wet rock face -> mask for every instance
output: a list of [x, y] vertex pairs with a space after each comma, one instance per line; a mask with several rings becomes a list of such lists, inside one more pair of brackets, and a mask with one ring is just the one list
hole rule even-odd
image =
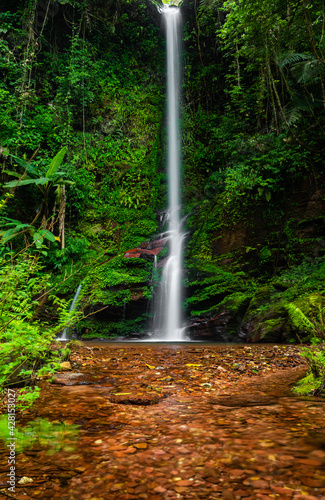
[[260, 317], [256, 317], [242, 324], [239, 334], [239, 338], [247, 342], [256, 343], [254, 342], [280, 343], [286, 341], [286, 336], [285, 319], [266, 319], [265, 318], [263, 322]]
[[226, 342], [230, 341], [228, 327], [229, 322], [232, 318], [231, 312], [226, 310], [209, 318], [193, 318], [191, 323], [188, 329], [187, 333], [191, 340], [213, 341], [220, 342]]

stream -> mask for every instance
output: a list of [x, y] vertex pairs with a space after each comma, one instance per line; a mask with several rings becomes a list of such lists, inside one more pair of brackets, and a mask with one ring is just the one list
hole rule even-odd
[[289, 499], [300, 500], [325, 499], [325, 399], [293, 396], [291, 386], [306, 373], [307, 366], [299, 354], [299, 347], [293, 346], [178, 344], [109, 344], [89, 343], [74, 348], [70, 360], [72, 369], [55, 375], [52, 379], [41, 382], [42, 391], [39, 399], [19, 420], [18, 425], [25, 426], [28, 421], [43, 418], [68, 426], [79, 425], [77, 437], [64, 439], [62, 449], [50, 455], [41, 442], [17, 456], [17, 481], [24, 476], [31, 481], [17, 486], [14, 494], [9, 494], [3, 482], [7, 468], [6, 449], [1, 445], [1, 476], [0, 499], [89, 499], [94, 500], [119, 499], [124, 500], [201, 499]]

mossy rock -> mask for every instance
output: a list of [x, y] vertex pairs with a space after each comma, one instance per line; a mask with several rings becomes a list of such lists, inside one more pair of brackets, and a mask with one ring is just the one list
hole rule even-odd
[[268, 285], [258, 289], [251, 300], [247, 309], [244, 319], [246, 322], [250, 317], [254, 316], [260, 312], [260, 308], [263, 306], [265, 307], [268, 303], [272, 301], [272, 298], [277, 292], [273, 285]]
[[236, 292], [226, 297], [219, 305], [227, 309], [240, 315], [244, 315], [246, 312], [248, 307], [251, 302], [252, 298], [252, 293]]
[[259, 289], [251, 300], [243, 319], [240, 336], [250, 342], [279, 342], [288, 341], [292, 336], [295, 337], [294, 332], [291, 336], [291, 330], [288, 326], [288, 313], [285, 306], [286, 304], [285, 298], [280, 295], [272, 285], [268, 285]]
[[285, 318], [274, 318], [270, 319], [267, 319], [258, 323], [257, 327], [252, 335], [251, 340], [253, 342], [259, 341], [260, 342], [269, 342], [271, 343], [276, 342], [280, 342], [284, 340], [284, 335], [285, 327], [287, 319]]

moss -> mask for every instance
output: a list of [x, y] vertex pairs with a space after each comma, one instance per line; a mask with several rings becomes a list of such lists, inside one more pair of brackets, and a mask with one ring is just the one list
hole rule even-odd
[[242, 290], [244, 291], [249, 288], [243, 279], [244, 274], [240, 272], [236, 273], [231, 273], [224, 269], [214, 262], [206, 262], [198, 259], [195, 263], [189, 263], [189, 276], [188, 287], [190, 296], [187, 300], [187, 305], [190, 309], [194, 305], [199, 305], [204, 310], [219, 306], [222, 301], [228, 296]]
[[85, 280], [84, 294], [89, 296], [89, 300], [90, 304], [100, 303], [104, 305], [123, 305], [124, 302], [129, 302], [132, 297], [132, 289], [140, 287], [143, 291], [148, 289], [146, 285], [149, 279], [152, 268], [152, 263], [139, 259], [124, 259], [122, 255], [112, 258], [107, 262], [94, 268], [89, 273]]
[[286, 319], [284, 318], [275, 318], [271, 319], [267, 319], [259, 324], [257, 331], [261, 341], [266, 342], [270, 342], [274, 341], [276, 336], [276, 341], [280, 336], [281, 341], [281, 331], [284, 327]]
[[226, 297], [219, 305], [224, 307], [229, 310], [233, 312], [236, 312], [240, 314], [244, 314], [247, 309], [247, 307], [251, 300], [252, 296], [252, 292], [236, 292]]
[[321, 378], [317, 379], [316, 380], [311, 372], [310, 372], [302, 379], [297, 383], [293, 390], [294, 393], [300, 395], [311, 395], [313, 394], [315, 390], [317, 390], [321, 387], [324, 382]]
[[268, 307], [271, 300], [275, 292], [275, 288], [271, 285], [267, 285], [260, 288], [258, 288], [250, 302], [245, 315], [244, 321], [250, 317], [260, 313], [263, 308]]
[[126, 336], [144, 329], [147, 318], [143, 316], [141, 316], [136, 319], [123, 319], [107, 322], [99, 320], [95, 318], [83, 320], [78, 326], [78, 332], [82, 339], [102, 338], [109, 339], [113, 339], [122, 336]]

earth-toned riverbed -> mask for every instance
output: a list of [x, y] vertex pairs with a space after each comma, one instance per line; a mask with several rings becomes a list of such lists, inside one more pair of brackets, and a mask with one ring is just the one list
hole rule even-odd
[[242, 346], [176, 345], [106, 344], [78, 347], [71, 355], [71, 370], [57, 374], [51, 381], [43, 381], [41, 397], [32, 408], [22, 416], [17, 424], [25, 426], [28, 420], [42, 418], [80, 426], [78, 439], [72, 443], [68, 439], [62, 450], [51, 455], [39, 444], [19, 455], [17, 462], [17, 482], [24, 476], [33, 480], [24, 485], [17, 484], [15, 493], [10, 493], [5, 486], [7, 469], [6, 449], [1, 450], [1, 483], [0, 498], [32, 499], [45, 498], [106, 500], [111, 499], [131, 500], [194, 499], [293, 499], [298, 500], [325, 499], [325, 400], [320, 398], [294, 396], [289, 388], [308, 370], [299, 353], [299, 348], [291, 346]]

